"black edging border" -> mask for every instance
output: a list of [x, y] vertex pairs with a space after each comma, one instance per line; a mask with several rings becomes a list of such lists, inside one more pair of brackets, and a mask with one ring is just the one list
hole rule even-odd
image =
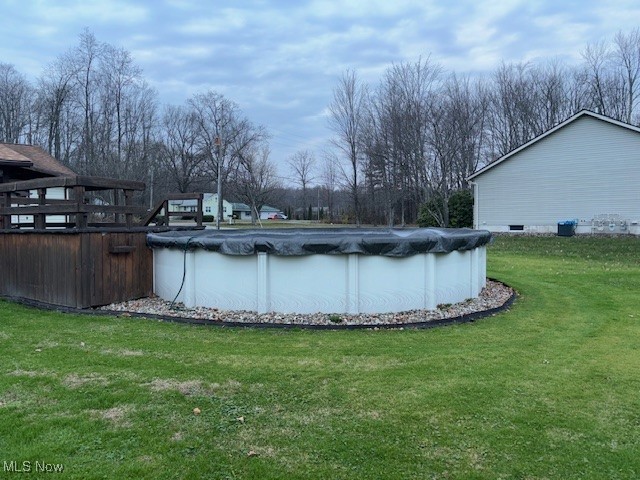
[[4, 299], [24, 305], [46, 310], [82, 315], [113, 316], [123, 318], [143, 318], [183, 324], [208, 326], [222, 328], [242, 328], [300, 330], [370, 330], [413, 329], [426, 329], [468, 323], [506, 311], [511, 307], [518, 297], [516, 290], [503, 282], [488, 277], [489, 280], [502, 284], [512, 290], [511, 296], [500, 306], [454, 317], [417, 322], [377, 324], [329, 325], [270, 323], [213, 321], [205, 319], [133, 312], [96, 309], [83, 309], [54, 305], [21, 297], [2, 296]]

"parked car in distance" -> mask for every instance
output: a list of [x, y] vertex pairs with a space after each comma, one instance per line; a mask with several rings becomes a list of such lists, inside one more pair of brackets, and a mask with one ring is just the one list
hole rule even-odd
[[287, 218], [287, 216], [279, 213], [272, 213], [274, 214], [269, 214], [268, 219], [271, 220], [286, 220]]

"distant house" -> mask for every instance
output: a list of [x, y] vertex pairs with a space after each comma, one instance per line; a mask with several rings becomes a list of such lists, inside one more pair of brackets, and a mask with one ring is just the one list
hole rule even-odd
[[[172, 212], [182, 212], [189, 213], [197, 211], [197, 200], [193, 199], [186, 200], [173, 200], [169, 201], [169, 210]], [[217, 215], [218, 209], [218, 195], [213, 193], [203, 193], [203, 215], [212, 215], [215, 219]], [[229, 202], [223, 199], [222, 206], [223, 204], [223, 221], [232, 215], [232, 204]]]
[[[0, 143], [0, 183], [37, 179], [39, 178], [73, 176], [77, 174], [64, 165], [39, 147], [31, 145], [19, 144]], [[65, 199], [66, 194], [65, 188], [47, 188], [46, 198], [53, 199]], [[12, 223], [32, 223], [34, 218], [30, 215], [12, 216]], [[49, 216], [49, 222], [62, 222], [66, 221], [63, 216]], [[37, 191], [29, 191], [28, 198], [37, 198]]]
[[[251, 220], [251, 207], [243, 203], [233, 203], [233, 214], [236, 219], [243, 220]], [[266, 205], [260, 209], [260, 219], [263, 220], [269, 219], [270, 216], [276, 215], [280, 215], [286, 218], [281, 210], [277, 208]]]
[[557, 232], [558, 221], [577, 220], [577, 233], [603, 232], [640, 234], [640, 128], [588, 111], [584, 110], [483, 168], [468, 178], [474, 189], [474, 227], [495, 232]]

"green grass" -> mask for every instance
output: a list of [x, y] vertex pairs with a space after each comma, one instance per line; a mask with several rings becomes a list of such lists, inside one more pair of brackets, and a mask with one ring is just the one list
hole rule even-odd
[[64, 478], [232, 478], [537, 479], [628, 479], [640, 477], [640, 238], [498, 238], [488, 251], [488, 274], [514, 286], [522, 295], [511, 311], [470, 324], [427, 330], [309, 332], [195, 327], [138, 319], [66, 315], [0, 302], [0, 462], [40, 461], [65, 464]]

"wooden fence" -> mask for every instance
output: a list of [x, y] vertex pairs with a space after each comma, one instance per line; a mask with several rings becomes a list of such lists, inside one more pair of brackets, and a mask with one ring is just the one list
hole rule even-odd
[[146, 231], [85, 231], [57, 230], [46, 232], [19, 230], [0, 232], [0, 295], [34, 300], [48, 304], [79, 308], [86, 308], [148, 296], [152, 294], [153, 286], [152, 252], [146, 245]]

